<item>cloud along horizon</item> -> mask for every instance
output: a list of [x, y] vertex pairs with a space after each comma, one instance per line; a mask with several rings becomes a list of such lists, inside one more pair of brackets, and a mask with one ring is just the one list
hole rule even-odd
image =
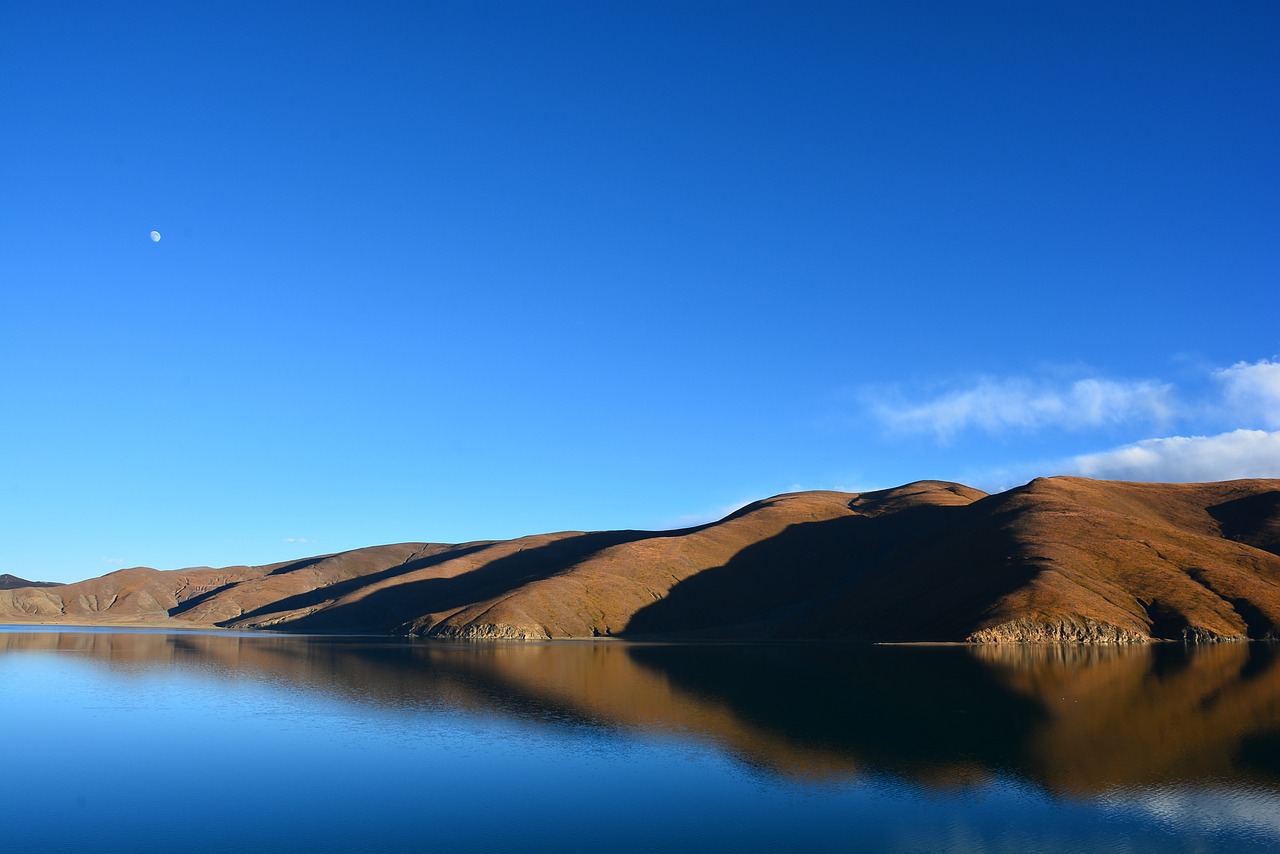
[[1280, 478], [1280, 431], [1238, 429], [1211, 436], [1176, 436], [1146, 439], [1108, 451], [1077, 456], [1070, 464], [1075, 474], [1100, 479], [1164, 482], [1204, 482], [1251, 478]]
[[[905, 436], [931, 433], [939, 444], [949, 444], [962, 434], [977, 432], [992, 436], [1023, 435], [1051, 430], [1080, 432], [1091, 429], [1120, 427], [1183, 428], [1179, 433], [1141, 437], [1121, 445], [1036, 466], [1011, 466], [984, 479], [1009, 482], [1012, 471], [1078, 475], [1092, 478], [1160, 482], [1203, 482], [1262, 477], [1280, 477], [1280, 430], [1267, 429], [1280, 427], [1280, 360], [1274, 357], [1240, 362], [1210, 372], [1218, 393], [1201, 399], [1182, 399], [1174, 383], [1149, 380], [1118, 380], [1095, 377], [1056, 381], [1024, 377], [982, 378], [927, 399], [910, 401], [894, 390], [867, 388], [861, 394], [871, 413], [890, 435]], [[1205, 427], [1226, 425], [1232, 429], [1212, 431]]]

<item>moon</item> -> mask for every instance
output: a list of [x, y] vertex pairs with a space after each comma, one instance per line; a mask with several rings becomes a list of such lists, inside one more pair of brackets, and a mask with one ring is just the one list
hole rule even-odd
[[161, 239], [161, 235], [158, 231], [152, 230], [149, 235], [152, 242], [158, 243]]

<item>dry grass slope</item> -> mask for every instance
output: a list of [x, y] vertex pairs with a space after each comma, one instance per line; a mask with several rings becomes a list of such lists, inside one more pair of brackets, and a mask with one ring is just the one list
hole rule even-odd
[[1205, 484], [1142, 484], [1049, 477], [994, 496], [954, 483], [927, 481], [870, 493], [806, 492], [778, 496], [749, 505], [717, 523], [676, 531], [569, 532], [455, 545], [412, 543], [374, 547], [262, 567], [201, 568], [163, 572], [139, 567], [60, 587], [0, 589], [0, 618], [6, 621], [211, 626], [310, 632], [352, 632], [460, 639], [649, 638], [843, 638], [860, 640], [1133, 643], [1155, 638], [1193, 641], [1280, 638], [1280, 480], [1250, 480]]

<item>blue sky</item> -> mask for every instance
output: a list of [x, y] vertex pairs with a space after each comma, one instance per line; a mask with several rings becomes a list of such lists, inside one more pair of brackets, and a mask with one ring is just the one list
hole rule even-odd
[[1046, 473], [1168, 481], [1280, 475], [1280, 7], [1273, 3], [217, 3], [4, 3], [0, 19], [0, 572], [66, 582], [122, 567], [254, 564], [392, 541], [462, 541], [556, 530], [669, 527], [712, 518], [747, 500], [801, 488], [871, 489], [932, 477], [1000, 490]]

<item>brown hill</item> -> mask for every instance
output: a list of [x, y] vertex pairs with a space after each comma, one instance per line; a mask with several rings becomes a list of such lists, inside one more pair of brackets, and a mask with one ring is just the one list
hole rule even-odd
[[821, 638], [916, 640], [1137, 642], [1153, 638], [1193, 640], [1280, 638], [1280, 480], [1251, 480], [1204, 484], [1139, 484], [1050, 477], [994, 496], [957, 484], [928, 481], [871, 493], [806, 492], [779, 496], [749, 505], [717, 523], [676, 531], [567, 532], [491, 542], [381, 546], [268, 566], [168, 571], [129, 569], [64, 587], [0, 591], [0, 620], [80, 623], [141, 623], [411, 635], [460, 639], [534, 639], [588, 637]]

